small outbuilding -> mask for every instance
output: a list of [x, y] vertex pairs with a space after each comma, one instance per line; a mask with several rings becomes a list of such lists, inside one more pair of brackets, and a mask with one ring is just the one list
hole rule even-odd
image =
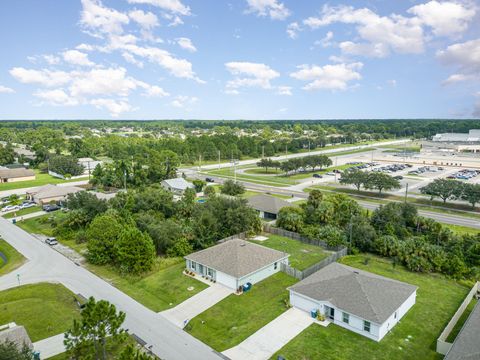
[[185, 191], [188, 188], [194, 188], [193, 184], [180, 177], [180, 178], [169, 179], [165, 180], [162, 181], [161, 184], [164, 188], [172, 192], [173, 194], [181, 196]]
[[35, 180], [35, 172], [32, 170], [21, 167], [19, 168], [6, 168], [0, 169], [0, 183], [13, 182], [18, 182], [22, 181]]
[[292, 206], [292, 204], [280, 198], [268, 195], [261, 194], [259, 195], [253, 196], [248, 199], [249, 206], [258, 211], [261, 218], [267, 220], [276, 220], [279, 212], [284, 207]]
[[380, 341], [400, 320], [415, 303], [417, 287], [409, 284], [391, 279], [337, 263], [331, 263], [298, 283], [289, 288], [291, 305], [309, 313], [313, 312], [323, 314], [328, 321], [376, 341]]
[[53, 201], [56, 202], [65, 200], [68, 194], [73, 194], [81, 191], [85, 191], [85, 189], [79, 187], [71, 186], [60, 186], [49, 184], [39, 187], [26, 193], [26, 198], [38, 204], [47, 204]]
[[289, 254], [259, 245], [240, 239], [232, 239], [206, 249], [191, 254], [185, 257], [187, 269], [194, 272], [199, 275], [207, 277], [232, 289], [236, 289], [248, 283], [254, 284], [280, 271], [281, 263], [288, 264], [288, 260]]

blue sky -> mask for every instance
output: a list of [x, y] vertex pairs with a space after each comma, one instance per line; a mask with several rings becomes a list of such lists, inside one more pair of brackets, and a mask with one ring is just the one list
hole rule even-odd
[[235, 0], [82, 0], [0, 1], [0, 36], [3, 49], [0, 59], [0, 119], [320, 119], [353, 118], [457, 118], [480, 117], [480, 3], [473, 1], [399, 1]]

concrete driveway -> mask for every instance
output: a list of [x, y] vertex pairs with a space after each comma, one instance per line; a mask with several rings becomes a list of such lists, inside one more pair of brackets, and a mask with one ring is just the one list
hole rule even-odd
[[207, 288], [173, 308], [159, 313], [162, 316], [178, 327], [182, 328], [187, 324], [185, 323], [222, 300], [234, 292], [234, 291], [220, 284], [214, 283]]
[[269, 323], [238, 345], [223, 352], [224, 355], [233, 360], [241, 360], [245, 359], [254, 360], [265, 360], [271, 358], [272, 355], [311, 324], [315, 322], [308, 314], [295, 308], [292, 308], [287, 311]]

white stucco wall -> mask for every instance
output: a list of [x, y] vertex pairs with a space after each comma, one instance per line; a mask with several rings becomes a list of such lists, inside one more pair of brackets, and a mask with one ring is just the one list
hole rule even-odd
[[[416, 290], [398, 309], [395, 313], [390, 316], [380, 327], [379, 336], [381, 340], [386, 334], [387, 334], [389, 330], [393, 328], [398, 322], [408, 311], [416, 302]], [[395, 315], [396, 312], [396, 317]]]
[[280, 271], [281, 266], [280, 265], [281, 262], [288, 264], [288, 258], [282, 260], [277, 262], [276, 269], [275, 267], [275, 263], [269, 265], [261, 269], [260, 269], [253, 273], [243, 277], [238, 280], [238, 286], [241, 286], [249, 282], [253, 284], [257, 283], [276, 273]]
[[400, 306], [398, 310], [391, 315], [383, 324], [377, 324], [370, 321], [370, 332], [365, 331], [363, 330], [364, 320], [356, 315], [349, 313], [349, 324], [343, 322], [343, 310], [336, 307], [328, 302], [317, 301], [290, 290], [290, 304], [293, 306], [309, 313], [313, 310], [318, 310], [320, 313], [325, 314], [325, 305], [335, 309], [334, 322], [336, 325], [340, 326], [376, 341], [379, 341], [388, 333], [389, 329], [393, 328], [415, 303], [416, 293], [414, 293]]
[[221, 272], [217, 271], [216, 276], [216, 282], [235, 290], [238, 288], [237, 283], [237, 279], [231, 276]]

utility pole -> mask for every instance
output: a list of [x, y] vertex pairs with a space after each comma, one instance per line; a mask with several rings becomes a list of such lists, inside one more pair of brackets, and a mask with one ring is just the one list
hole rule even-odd
[[337, 171], [336, 167], [337, 169], [337, 163], [338, 157], [335, 157], [335, 168], [334, 172], [335, 176], [334, 174], [335, 180], [335, 184], [337, 181], [337, 174], [336, 169]]
[[199, 165], [198, 168], [200, 172], [201, 170], [201, 154], [199, 154]]
[[124, 188], [126, 192], [127, 190], [127, 184], [126, 179], [127, 181], [127, 176], [126, 169], [124, 169]]
[[405, 203], [407, 203], [408, 189], [408, 185], [410, 184], [406, 183], [405, 196]]
[[262, 160], [264, 157], [264, 145], [262, 145]]
[[220, 169], [221, 155], [220, 150], [218, 150], [218, 169]]
[[289, 146], [285, 145], [285, 159], [287, 159], [288, 155], [287, 156], [288, 152], [288, 147]]

